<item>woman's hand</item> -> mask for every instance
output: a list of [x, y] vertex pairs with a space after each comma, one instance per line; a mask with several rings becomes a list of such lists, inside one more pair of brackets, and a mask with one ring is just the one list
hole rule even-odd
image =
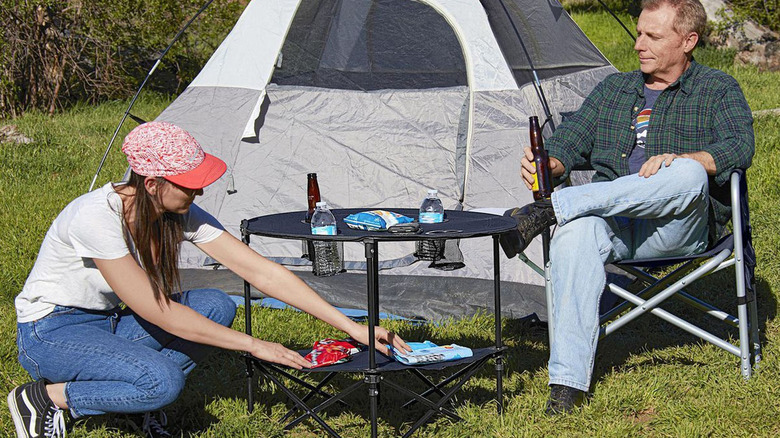
[[[404, 340], [394, 333], [389, 331], [382, 327], [376, 326], [374, 331], [375, 337], [375, 349], [386, 355], [392, 355], [386, 346], [386, 345], [390, 345], [394, 348], [406, 352], [410, 352], [411, 349]], [[354, 323], [354, 328], [347, 332], [348, 334], [357, 341], [365, 345], [369, 345], [369, 333], [368, 326]]]
[[261, 340], [255, 338], [250, 353], [255, 357], [262, 360], [287, 366], [298, 369], [307, 368], [311, 368], [311, 363], [306, 360], [296, 352], [286, 348], [280, 344]]

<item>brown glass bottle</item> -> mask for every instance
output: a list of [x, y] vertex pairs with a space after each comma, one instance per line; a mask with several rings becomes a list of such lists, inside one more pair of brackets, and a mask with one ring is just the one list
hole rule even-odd
[[309, 223], [316, 207], [316, 203], [321, 201], [319, 188], [316, 173], [309, 173], [307, 176], [307, 188], [308, 204], [308, 208], [305, 219], [305, 222]]
[[534, 199], [538, 200], [551, 197], [553, 187], [552, 185], [551, 170], [549, 164], [549, 158], [544, 146], [542, 133], [537, 116], [531, 116], [529, 120], [530, 142], [535, 164], [536, 170], [532, 187]]

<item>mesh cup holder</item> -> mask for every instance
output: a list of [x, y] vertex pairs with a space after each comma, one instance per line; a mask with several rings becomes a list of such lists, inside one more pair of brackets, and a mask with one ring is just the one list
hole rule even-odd
[[332, 276], [345, 271], [344, 264], [344, 255], [343, 242], [327, 241], [308, 241], [306, 244], [308, 257], [312, 263], [312, 273], [317, 276]]
[[444, 254], [445, 240], [425, 240], [421, 241], [416, 241], [415, 246], [415, 255], [419, 260], [434, 261], [438, 261], [444, 259]]

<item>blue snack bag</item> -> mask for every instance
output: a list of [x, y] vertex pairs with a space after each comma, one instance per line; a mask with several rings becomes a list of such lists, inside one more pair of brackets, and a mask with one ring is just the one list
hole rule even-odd
[[344, 222], [351, 228], [372, 231], [376, 231], [385, 230], [393, 225], [413, 222], [414, 219], [397, 213], [383, 210], [371, 210], [352, 214], [344, 218]]

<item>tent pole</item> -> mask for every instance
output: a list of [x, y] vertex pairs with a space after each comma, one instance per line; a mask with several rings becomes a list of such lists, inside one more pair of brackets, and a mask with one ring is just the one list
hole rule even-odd
[[498, 0], [507, 17], [523, 50], [525, 56], [531, 69], [534, 79], [532, 82], [545, 114], [545, 123], [549, 122], [550, 124], [551, 131], [555, 132], [555, 125], [552, 119], [552, 115], [545, 95], [540, 82], [536, 69], [529, 53], [525, 45], [522, 37], [514, 21], [505, 4], [504, 0]]
[[608, 6], [603, 0], [597, 0], [612, 16], [622, 27], [633, 41], [637, 41], [635, 36], [619, 18]]
[[158, 58], [142, 82], [132, 99], [121, 120], [115, 130], [110, 140], [89, 187], [88, 191], [92, 191], [97, 180], [99, 174], [105, 162], [113, 144], [120, 130], [128, 116], [135, 118], [129, 113], [135, 103], [141, 92], [151, 76], [160, 64], [162, 59], [179, 39], [184, 32], [194, 21], [214, 0], [208, 0], [203, 5], [179, 31]]

